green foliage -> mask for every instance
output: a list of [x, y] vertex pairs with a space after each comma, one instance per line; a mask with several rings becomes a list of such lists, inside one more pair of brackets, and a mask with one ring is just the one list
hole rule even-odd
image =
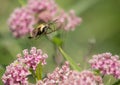
[[37, 80], [41, 80], [42, 78], [42, 67], [41, 63], [39, 63], [36, 68], [36, 71], [35, 72]]
[[62, 46], [63, 42], [63, 41], [60, 37], [56, 36], [54, 36], [52, 40], [53, 43], [58, 46]]
[[36, 76], [35, 72], [31, 67], [29, 70], [31, 73], [33, 78], [36, 78]]
[[27, 76], [29, 82], [34, 84], [35, 83], [36, 83], [35, 77], [31, 76], [33, 75], [28, 75], [30, 76]]
[[[5, 70], [1, 64], [0, 67], [0, 79], [3, 74]], [[0, 85], [2, 85], [3, 84], [1, 80], [0, 83]]]
[[16, 56], [19, 52], [20, 54], [21, 48], [17, 42], [16, 44], [16, 41], [12, 39], [11, 40], [8, 36], [8, 40], [7, 38], [5, 39], [2, 38], [2, 42], [1, 40], [0, 44], [1, 42], [0, 47], [1, 52], [0, 57], [1, 55], [0, 60], [0, 64], [6, 65], [13, 61], [15, 58], [16, 60]]
[[61, 52], [65, 59], [69, 62], [71, 66], [74, 70], [81, 71], [80, 67], [75, 63], [73, 59], [66, 54], [62, 49], [63, 48], [59, 47], [60, 52]]
[[100, 71], [98, 70], [94, 70], [94, 74], [96, 75], [100, 75]]
[[18, 0], [18, 1], [23, 7], [27, 2], [27, 0]]
[[117, 80], [116, 82], [111, 85], [120, 85], [120, 80]]

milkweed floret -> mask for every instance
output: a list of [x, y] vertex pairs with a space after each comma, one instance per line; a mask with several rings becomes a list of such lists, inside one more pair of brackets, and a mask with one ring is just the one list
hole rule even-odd
[[59, 16], [57, 16], [59, 24], [58, 22], [58, 26], [62, 26], [63, 27], [59, 27], [67, 31], [72, 30], [72, 31], [75, 30], [76, 26], [78, 26], [82, 21], [82, 19], [76, 16], [74, 10], [70, 10], [70, 12], [69, 13], [65, 13], [64, 11], [61, 12]]
[[102, 54], [94, 55], [92, 59], [89, 60], [89, 64], [90, 63], [92, 68], [96, 70], [98, 70], [104, 75], [112, 75], [116, 78], [120, 79], [120, 63], [119, 56], [115, 55], [114, 56], [110, 53], [104, 53]]
[[25, 67], [22, 63], [17, 60], [15, 61], [8, 66], [7, 65], [6, 70], [2, 77], [2, 82], [3, 80], [4, 85], [22, 85], [20, 84], [24, 85], [28, 85], [28, 78], [27, 77], [30, 73], [28, 69], [28, 68]]
[[81, 72], [73, 71], [75, 70], [70, 70], [69, 63], [67, 62], [66, 61], [65, 65], [62, 66], [62, 68], [58, 68], [58, 67], [53, 71], [54, 72], [50, 74], [50, 72], [47, 76], [47, 78], [43, 79], [43, 82], [42, 80], [38, 81], [37, 85], [57, 85], [55, 84], [60, 85], [103, 85], [102, 78], [99, 76], [94, 75], [93, 72], [86, 70]]
[[4, 85], [29, 85], [28, 78], [26, 77], [32, 73], [28, 70], [33, 69], [33, 71], [35, 71], [38, 64], [41, 63], [41, 65], [45, 65], [46, 63], [46, 58], [48, 57], [47, 54], [43, 54], [41, 49], [36, 49], [36, 47], [32, 47], [29, 53], [28, 49], [23, 50], [23, 56], [22, 54], [18, 54], [17, 56], [17, 60], [16, 60], [8, 66], [7, 65], [6, 70], [2, 77], [2, 82], [3, 80]]
[[41, 63], [43, 65], [47, 64], [46, 63], [46, 58], [49, 56], [47, 54], [43, 54], [41, 49], [37, 49], [34, 47], [32, 47], [29, 53], [28, 49], [23, 50], [23, 54], [24, 62], [28, 67], [33, 69], [34, 70], [35, 70], [38, 64]]
[[10, 30], [14, 33], [12, 34], [16, 37], [21, 37], [25, 35], [30, 32], [33, 28], [33, 26], [35, 23], [35, 19], [33, 15], [32, 16], [32, 12], [31, 12], [24, 7], [20, 8], [16, 8], [11, 15], [8, 21], [8, 23]]

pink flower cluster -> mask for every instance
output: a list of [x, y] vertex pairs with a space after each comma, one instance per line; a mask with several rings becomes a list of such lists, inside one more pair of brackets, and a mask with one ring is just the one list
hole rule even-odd
[[34, 70], [35, 70], [38, 64], [41, 63], [43, 65], [47, 64], [46, 63], [46, 58], [49, 56], [47, 54], [43, 54], [42, 51], [43, 50], [37, 49], [34, 47], [32, 47], [30, 51], [30, 54], [26, 48], [23, 52], [24, 56], [24, 62], [28, 67], [33, 69]]
[[8, 66], [7, 65], [6, 70], [3, 76], [2, 75], [2, 80], [4, 84], [5, 85], [28, 85], [28, 80], [27, 76], [30, 74], [27, 68], [22, 65], [17, 59], [16, 61], [15, 61]]
[[77, 17], [76, 16], [74, 10], [72, 10], [68, 13], [70, 14], [66, 17], [67, 19], [67, 23], [64, 29], [67, 30], [71, 30], [69, 29], [74, 30], [76, 26], [80, 23], [81, 23], [82, 19]]
[[75, 30], [75, 27], [81, 23], [82, 21], [82, 19], [77, 17], [75, 14], [74, 10], [70, 10], [70, 12], [69, 13], [61, 12], [59, 16], [57, 16], [58, 22], [59, 22], [58, 25], [59, 27], [67, 31], [70, 30]]
[[102, 78], [99, 76], [94, 75], [91, 71], [85, 71], [87, 70], [80, 72], [74, 71], [70, 72], [67, 78], [60, 82], [59, 85], [103, 85]]
[[18, 59], [8, 66], [7, 67], [5, 72], [3, 76], [2, 77], [2, 81], [3, 81], [5, 85], [28, 85], [29, 81], [28, 83], [28, 79], [27, 76], [31, 74], [29, 71], [31, 67], [34, 71], [35, 70], [37, 65], [40, 63], [43, 65], [47, 64], [46, 63], [46, 58], [48, 57], [47, 54], [43, 54], [42, 51], [43, 50], [37, 49], [34, 47], [32, 47], [30, 51], [30, 54], [26, 48], [23, 52], [23, 55], [24, 53], [23, 58], [21, 54], [19, 54], [17, 55]]
[[26, 5], [26, 6], [19, 8], [15, 9], [13, 13], [11, 15], [9, 19], [8, 24], [10, 28], [10, 30], [14, 33], [12, 34], [16, 37], [21, 37], [29, 33], [30, 33], [31, 30], [33, 30], [33, 25], [37, 24], [42, 21], [43, 22], [51, 22], [57, 19], [58, 21], [57, 25], [55, 26], [59, 26], [56, 28], [61, 28], [65, 30], [74, 30], [77, 25], [81, 22], [81, 18], [76, 17], [75, 13], [72, 10], [69, 14], [62, 11], [65, 11], [61, 9], [60, 9], [57, 4], [56, 4], [54, 0], [28, 0], [27, 4]]
[[37, 1], [32, 0], [28, 0], [28, 5], [27, 3], [28, 10], [29, 8], [32, 12], [37, 14], [38, 12], [38, 14], [42, 12], [40, 11], [47, 11], [45, 10], [49, 11], [49, 14], [50, 12], [52, 16], [53, 15], [56, 13], [57, 9], [57, 4], [53, 1], [55, 0], [35, 0]]
[[51, 75], [50, 73], [46, 76], [48, 77], [42, 80], [44, 81], [40, 81], [39, 80], [38, 85], [54, 85], [59, 84], [60, 81], [65, 79], [66, 77], [67, 79], [67, 76], [70, 70], [68, 62], [66, 62], [65, 65], [63, 65], [61, 69], [57, 67], [53, 72]]
[[30, 32], [30, 30], [34, 29], [33, 28], [34, 23], [35, 25], [35, 20], [33, 16], [32, 17], [32, 12], [31, 12], [25, 8], [21, 7], [23, 8], [16, 8], [12, 14], [11, 15], [8, 21], [8, 23], [10, 30], [14, 33], [12, 34], [16, 37], [20, 37], [25, 35]]
[[116, 55], [114, 56], [113, 57], [111, 53], [104, 53], [102, 54], [95, 55], [94, 54], [93, 59], [89, 60], [89, 64], [90, 63], [92, 68], [95, 69], [99, 70], [103, 75], [112, 75], [117, 78], [120, 79], [120, 63], [119, 56]]
[[47, 78], [43, 79], [43, 81], [40, 81], [36, 84], [39, 85], [103, 85], [102, 80], [103, 79], [99, 76], [95, 76], [92, 72], [88, 71], [76, 72], [78, 71], [70, 70], [68, 62], [64, 65], [63, 65], [61, 69], [60, 68], [56, 68], [55, 71], [54, 70], [52, 74], [48, 74]]

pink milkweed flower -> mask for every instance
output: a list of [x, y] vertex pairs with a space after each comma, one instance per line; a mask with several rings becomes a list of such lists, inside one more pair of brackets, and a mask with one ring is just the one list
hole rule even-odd
[[57, 19], [56, 27], [58, 30], [58, 28], [66, 30], [66, 31], [73, 30], [81, 23], [82, 19], [76, 16], [75, 12], [72, 10], [68, 13], [67, 13], [56, 4], [54, 0], [28, 0], [27, 4], [23, 7], [19, 8], [16, 8], [11, 15], [8, 21], [8, 24], [10, 29], [15, 37], [20, 37], [24, 36], [29, 33], [33, 30], [33, 25], [40, 24], [38, 23], [44, 22], [46, 23], [51, 22]]
[[72, 10], [68, 13], [63, 12], [65, 11], [61, 11], [61, 13], [57, 16], [58, 20], [58, 27], [59, 27], [67, 31], [70, 30], [75, 30], [76, 26], [78, 26], [82, 21], [82, 19], [76, 16], [74, 10]]
[[35, 20], [33, 14], [32, 16], [32, 12], [31, 12], [27, 9], [25, 8], [27, 7], [24, 7], [20, 8], [16, 8], [11, 15], [8, 21], [8, 24], [10, 29], [15, 37], [21, 37], [27, 34], [33, 29], [33, 25], [35, 24]]
[[47, 54], [43, 54], [41, 49], [36, 49], [36, 47], [32, 47], [29, 53], [28, 50], [28, 49], [23, 50], [23, 56], [24, 62], [28, 67], [33, 69], [34, 70], [35, 70], [38, 64], [41, 63], [43, 65], [47, 64], [46, 63], [46, 58], [49, 56]]
[[52, 15], [54, 15], [55, 14], [57, 9], [57, 5], [54, 0], [28, 0], [27, 6], [28, 8], [29, 9], [33, 12], [37, 14], [38, 13], [40, 13], [45, 10], [49, 11], [51, 14]]
[[52, 21], [53, 17], [49, 11], [45, 10], [46, 11], [42, 11], [39, 15], [38, 13], [38, 22], [41, 21], [47, 22]]
[[104, 75], [112, 75], [116, 78], [120, 79], [120, 63], [119, 56], [116, 55], [114, 56], [113, 57], [111, 53], [104, 53], [102, 54], [94, 55], [92, 59], [89, 60], [89, 64], [90, 63], [92, 68], [98, 70]]
[[68, 61], [67, 63], [66, 61], [65, 65], [63, 65], [61, 69], [58, 67], [52, 72], [54, 73], [49, 73], [47, 74], [47, 78], [45, 78], [42, 80], [38, 81], [36, 85], [57, 85], [55, 84], [59, 85], [59, 82], [66, 78], [67, 78], [67, 76], [70, 70], [69, 65]]
[[65, 79], [58, 84], [60, 85], [103, 85], [102, 78], [99, 76], [94, 75], [91, 71], [90, 71], [84, 70], [86, 71], [79, 72], [75, 71], [71, 71], [66, 79]]
[[57, 10], [57, 4], [53, 1], [55, 0], [28, 0], [27, 7], [28, 9], [32, 11], [35, 15], [37, 15], [39, 20], [37, 21], [42, 21], [47, 22], [51, 20], [52, 20], [53, 16], [56, 14]]
[[2, 77], [2, 82], [3, 80], [4, 85], [28, 85], [28, 78], [27, 77], [30, 73], [28, 69], [29, 68], [27, 68], [22, 64], [24, 63], [22, 63], [17, 60], [15, 61], [8, 66], [7, 65], [6, 70]]
[[72, 10], [68, 13], [64, 12], [64, 10], [60, 9], [58, 5], [56, 4], [54, 0], [35, 0], [37, 1], [33, 0], [28, 0], [28, 4], [27, 5], [28, 9], [32, 11], [36, 16], [37, 14], [38, 20], [38, 21], [42, 21], [46, 22], [55, 20], [57, 19], [58, 21], [57, 22], [58, 28], [63, 28], [63, 29], [68, 31], [69, 30], [74, 30], [78, 24], [79, 25], [81, 23], [82, 19], [76, 16], [74, 11]]
[[67, 24], [65, 27], [65, 30], [71, 30], [69, 29], [74, 30], [75, 29], [77, 25], [79, 25], [82, 21], [82, 19], [76, 16], [74, 10], [70, 10], [69, 15], [70, 16], [67, 16], [68, 23]]
[[72, 70], [70, 70], [69, 63], [67, 62], [66, 61], [65, 65], [63, 65], [61, 69], [57, 67], [53, 72], [53, 73], [50, 74], [50, 72], [47, 76], [47, 78], [43, 79], [43, 82], [42, 80], [38, 81], [39, 82], [35, 85], [103, 85], [102, 78], [99, 76], [94, 75], [91, 71], [86, 71], [88, 70], [80, 72], [79, 72]]
[[4, 84], [5, 85], [30, 85], [30, 82], [29, 84], [27, 76], [31, 74], [32, 73], [28, 70], [33, 69], [35, 71], [36, 68], [39, 63], [42, 63], [40, 64], [45, 65], [46, 63], [46, 58], [48, 57], [47, 54], [43, 54], [41, 49], [36, 49], [36, 47], [32, 47], [29, 53], [28, 50], [28, 49], [23, 50], [23, 56], [22, 54], [18, 54], [17, 56], [17, 60], [16, 60], [8, 66], [7, 65], [6, 70], [3, 76], [2, 75], [2, 80]]

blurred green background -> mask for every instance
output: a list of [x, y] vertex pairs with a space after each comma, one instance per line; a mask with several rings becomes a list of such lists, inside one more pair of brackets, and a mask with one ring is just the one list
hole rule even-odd
[[[77, 15], [81, 17], [83, 20], [83, 22], [73, 31], [65, 32], [64, 35], [64, 51], [73, 58], [76, 63], [80, 63], [80, 64], [82, 68], [86, 68], [87, 61], [84, 60], [85, 57], [90, 58], [92, 55], [105, 52], [111, 52], [114, 56], [115, 54], [120, 55], [120, 0], [63, 0], [56, 0], [57, 3], [63, 8], [67, 11], [71, 9], [73, 9], [75, 10]], [[4, 72], [5, 68], [4, 70], [3, 64], [5, 66], [9, 64], [14, 60], [15, 60], [16, 56], [18, 53], [22, 53], [22, 50], [26, 48], [30, 49], [32, 46], [36, 46], [36, 47], [41, 49], [45, 52], [48, 53], [49, 57], [47, 60], [47, 64], [48, 63], [45, 68], [46, 73], [47, 72], [51, 72], [54, 69], [56, 65], [55, 64], [52, 56], [54, 53], [54, 49], [53, 44], [44, 37], [34, 40], [30, 40], [26, 38], [17, 39], [13, 37], [7, 25], [7, 20], [9, 17], [9, 16], [15, 8], [20, 6], [20, 5], [17, 0], [0, 0], [1, 4], [0, 2], [0, 78]], [[1, 81], [0, 84], [1, 85], [2, 85]]]

